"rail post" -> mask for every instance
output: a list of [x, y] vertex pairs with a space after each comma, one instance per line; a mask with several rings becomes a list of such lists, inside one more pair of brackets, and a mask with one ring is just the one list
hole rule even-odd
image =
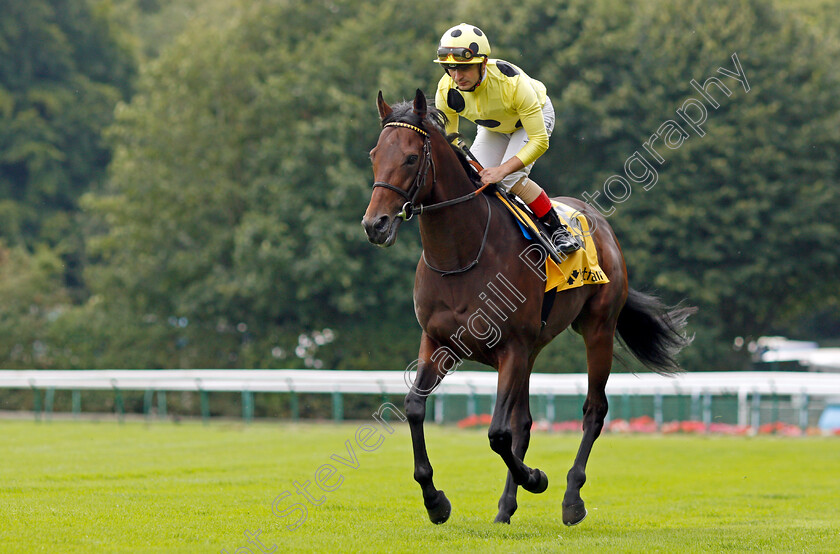
[[147, 421], [150, 418], [152, 405], [155, 391], [152, 389], [148, 389], [144, 392], [143, 409], [144, 416]]
[[79, 417], [81, 410], [81, 395], [79, 389], [73, 389], [72, 392], [72, 410], [73, 418], [76, 419]]
[[209, 398], [208, 393], [203, 387], [201, 379], [197, 377], [196, 382], [196, 388], [199, 393], [200, 406], [202, 421], [205, 425], [208, 423], [210, 414], [209, 407]]
[[802, 392], [800, 396], [799, 417], [799, 425], [802, 431], [806, 432], [808, 427], [809, 421], [809, 407], [810, 401], [809, 396], [806, 392]]
[[434, 420], [436, 424], [443, 424], [445, 416], [445, 393], [441, 390], [436, 393], [434, 397]]
[[749, 391], [741, 386], [738, 391], [738, 418], [737, 422], [739, 426], [744, 427], [748, 426], [749, 412], [749, 405], [748, 401], [749, 397]]
[[753, 434], [757, 434], [760, 426], [760, 414], [761, 394], [755, 390], [753, 393], [752, 402], [751, 425]]
[[53, 410], [55, 387], [47, 387], [45, 391], [45, 418], [48, 422], [51, 418], [51, 415]]
[[334, 390], [332, 394], [333, 421], [337, 422], [342, 422], [344, 414], [343, 402], [343, 398], [342, 393], [338, 390]]
[[654, 396], [654, 419], [655, 425], [657, 432], [661, 431], [664, 417], [663, 410], [663, 396], [661, 392], [657, 390]]
[[113, 379], [111, 381], [112, 386], [115, 396], [115, 409], [117, 413], [119, 423], [123, 423], [124, 419], [125, 412], [123, 399], [121, 391], [117, 384], [117, 380]]
[[34, 416], [36, 421], [40, 421], [41, 417], [42, 407], [42, 401], [39, 389], [35, 387], [34, 381], [30, 380], [30, 386], [33, 392], [33, 410]]
[[203, 424], [208, 424], [210, 416], [209, 401], [209, 395], [208, 391], [202, 389], [198, 392], [200, 392], [200, 404]]
[[164, 418], [167, 416], [167, 412], [166, 391], [164, 390], [157, 391], [158, 409], [158, 414], [159, 418]]
[[690, 419], [693, 421], [700, 421], [700, 393], [697, 391], [692, 391], [691, 396], [691, 414]]
[[630, 397], [629, 392], [626, 391], [622, 393], [622, 419], [629, 422], [632, 417], [632, 411], [630, 403]]
[[296, 392], [293, 390], [291, 393], [291, 404], [292, 420], [295, 422], [299, 421], [300, 417], [299, 400]]
[[709, 432], [712, 417], [711, 410], [711, 406], [712, 398], [711, 393], [705, 392], [703, 395], [703, 424], [706, 432]]
[[[383, 381], [378, 379], [377, 384], [379, 385], [381, 393], [380, 400], [381, 398], [381, 404], [385, 404], [388, 403], [388, 397], [386, 391], [386, 387]], [[383, 414], [384, 419], [388, 417]]]
[[554, 423], [556, 415], [555, 410], [555, 397], [553, 391], [549, 391], [546, 395], [545, 417], [549, 424]]
[[243, 419], [245, 423], [249, 423], [253, 420], [254, 406], [253, 393], [249, 390], [246, 389], [242, 391], [242, 403]]

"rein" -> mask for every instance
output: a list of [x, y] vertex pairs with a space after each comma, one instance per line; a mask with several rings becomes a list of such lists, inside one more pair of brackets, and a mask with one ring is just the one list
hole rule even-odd
[[422, 253], [423, 260], [427, 268], [444, 276], [462, 273], [471, 269], [477, 265], [485, 247], [489, 233], [492, 211], [489, 200], [485, 197], [488, 210], [488, 216], [482, 241], [478, 252], [475, 259], [469, 264], [459, 269], [447, 271], [439, 269], [429, 264], [425, 257], [425, 252]]
[[[408, 192], [384, 181], [375, 181], [372, 188], [381, 187], [396, 192], [407, 200], [398, 216], [405, 221], [410, 220], [414, 214], [421, 214], [469, 201], [479, 195], [489, 184], [483, 185], [474, 191], [457, 198], [428, 205], [415, 206], [414, 202], [425, 184], [426, 178], [430, 167], [433, 174], [433, 187], [436, 182], [436, 172], [431, 152], [431, 139], [429, 133], [421, 128], [404, 122], [391, 122], [384, 125], [385, 128], [391, 126], [409, 128], [419, 133], [424, 137], [423, 154], [423, 160], [416, 176]], [[488, 216], [481, 244], [475, 259], [469, 264], [459, 269], [450, 271], [438, 269], [427, 262], [423, 253], [422, 258], [427, 268], [444, 276], [464, 273], [477, 265], [486, 245], [489, 233], [492, 211], [489, 200], [485, 197], [488, 210]]]

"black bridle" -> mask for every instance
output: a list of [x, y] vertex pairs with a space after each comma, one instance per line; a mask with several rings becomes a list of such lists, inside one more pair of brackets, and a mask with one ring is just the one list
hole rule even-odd
[[436, 182], [436, 173], [433, 158], [431, 154], [431, 139], [429, 133], [419, 127], [403, 122], [389, 122], [383, 127], [395, 126], [409, 128], [421, 134], [424, 138], [422, 158], [418, 171], [410, 188], [406, 191], [384, 181], [375, 181], [372, 188], [382, 187], [392, 191], [406, 199], [401, 212], [396, 215], [406, 221], [412, 218], [414, 214], [420, 214], [464, 202], [475, 198], [482, 189], [477, 190], [457, 198], [426, 206], [422, 205], [416, 206], [415, 202], [424, 185], [430, 168], [433, 174], [433, 187]]
[[[419, 127], [404, 122], [389, 122], [384, 127], [392, 126], [405, 127], [420, 133], [424, 138], [423, 157], [417, 174], [408, 192], [386, 182], [380, 181], [374, 182], [373, 188], [381, 187], [395, 192], [407, 200], [398, 216], [407, 222], [415, 213], [420, 214], [464, 202], [473, 199], [485, 188], [484, 186], [472, 192], [454, 199], [440, 202], [426, 206], [422, 205], [415, 206], [414, 202], [425, 184], [427, 175], [430, 168], [433, 174], [433, 187], [436, 182], [436, 174], [433, 159], [431, 153], [431, 139], [429, 133]], [[423, 254], [424, 264], [431, 270], [444, 276], [458, 274], [468, 271], [477, 265], [486, 245], [489, 232], [492, 213], [489, 200], [485, 197], [487, 203], [488, 215], [482, 240], [477, 256], [470, 264], [455, 270], [443, 270], [430, 265]]]
[[433, 186], [436, 182], [436, 173], [434, 169], [434, 163], [431, 154], [431, 141], [429, 133], [422, 129], [411, 124], [399, 122], [386, 123], [385, 127], [392, 126], [396, 126], [409, 128], [423, 135], [424, 139], [422, 158], [418, 171], [411, 186], [408, 191], [402, 189], [383, 181], [375, 181], [372, 188], [382, 187], [397, 193], [406, 199], [406, 203], [402, 206], [402, 211], [396, 215], [406, 221], [412, 218], [415, 213], [422, 213], [424, 209], [422, 205], [417, 209], [414, 204], [418, 195], [423, 188], [430, 168], [432, 169], [433, 175]]

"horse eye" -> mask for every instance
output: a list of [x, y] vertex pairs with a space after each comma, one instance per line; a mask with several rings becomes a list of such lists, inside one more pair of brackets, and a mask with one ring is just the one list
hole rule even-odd
[[413, 154], [407, 157], [406, 161], [406, 165], [412, 165], [417, 162], [418, 158], [418, 156]]

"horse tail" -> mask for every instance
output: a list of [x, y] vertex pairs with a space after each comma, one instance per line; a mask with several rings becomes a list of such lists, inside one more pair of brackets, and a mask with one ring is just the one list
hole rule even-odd
[[656, 297], [631, 289], [626, 302], [618, 317], [617, 328], [619, 341], [646, 367], [660, 374], [672, 374], [682, 371], [676, 358], [679, 352], [693, 341], [694, 335], [688, 336], [684, 331], [688, 317], [697, 311], [697, 307], [668, 306]]

